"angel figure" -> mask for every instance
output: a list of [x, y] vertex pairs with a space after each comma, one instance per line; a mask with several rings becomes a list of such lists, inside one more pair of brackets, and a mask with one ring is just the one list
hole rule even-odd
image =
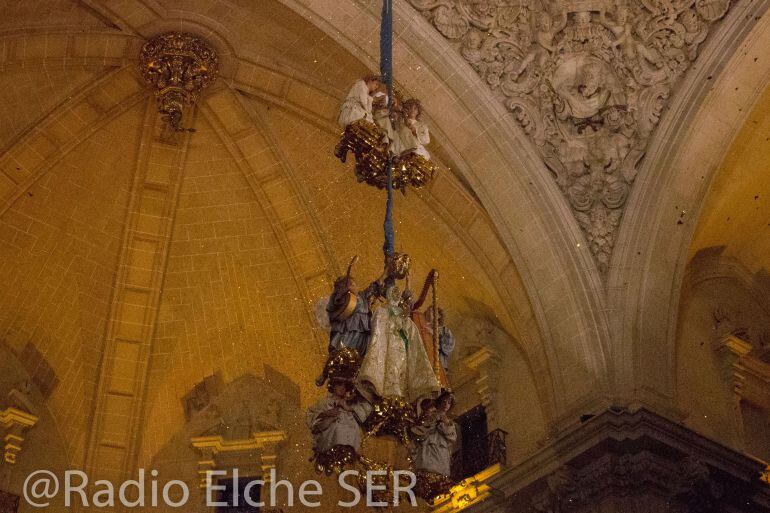
[[[421, 309], [427, 297], [428, 291], [434, 283], [436, 272], [434, 269], [427, 277], [420, 295], [412, 307], [411, 317], [418, 329], [424, 346], [432, 367], [436, 371], [438, 379], [442, 389], [449, 389], [449, 382], [447, 376], [449, 357], [454, 348], [455, 343], [453, 334], [444, 324], [444, 316], [443, 309], [438, 308], [438, 338], [438, 349], [434, 345], [434, 308], [430, 306], [423, 311]], [[440, 359], [437, 366], [436, 355]]]
[[344, 463], [352, 462], [360, 452], [362, 437], [361, 425], [372, 411], [371, 405], [357, 396], [352, 381], [341, 378], [331, 378], [329, 385], [329, 395], [321, 399], [309, 408], [306, 415], [307, 424], [313, 437], [313, 448], [314, 456], [319, 466], [328, 471], [328, 465], [339, 467]]
[[[445, 373], [448, 373], [449, 369], [449, 361], [456, 344], [454, 335], [450, 328], [445, 323], [445, 313], [443, 308], [438, 308], [439, 343], [439, 356], [442, 367]], [[431, 310], [426, 312], [428, 321], [432, 322], [433, 311]]]
[[638, 41], [634, 33], [634, 28], [629, 16], [630, 12], [627, 6], [620, 4], [616, 7], [613, 21], [608, 19], [605, 11], [601, 12], [599, 18], [600, 23], [614, 34], [615, 39], [612, 43], [612, 47], [619, 47], [622, 52], [623, 57], [628, 61], [630, 65], [639, 64], [638, 57], [641, 56], [648, 62], [658, 67], [662, 67], [662, 62], [659, 56], [649, 49], [642, 43]]
[[528, 51], [517, 68], [510, 73], [511, 77], [514, 81], [535, 61], [539, 68], [543, 68], [546, 61], [556, 49], [553, 44], [554, 37], [562, 30], [566, 27], [568, 17], [566, 13], [561, 13], [560, 18], [556, 24], [549, 13], [546, 10], [538, 14], [537, 25], [537, 30]]
[[[361, 363], [357, 378], [360, 392], [371, 402], [384, 397], [402, 397], [412, 404], [423, 398], [436, 396], [441, 388], [430, 362], [417, 327], [410, 317], [411, 309], [411, 296], [408, 272], [401, 276], [394, 276], [391, 271], [386, 282], [387, 286], [385, 302], [375, 309], [372, 316], [371, 335], [367, 351]], [[406, 278], [406, 290], [402, 293], [396, 284], [394, 278]]]
[[[375, 123], [382, 131], [384, 135], [384, 140], [391, 147], [396, 136], [394, 126], [391, 114], [391, 108], [389, 108], [389, 97], [387, 93], [387, 88], [385, 84], [380, 83], [373, 96], [373, 118]], [[398, 109], [396, 96], [394, 97], [392, 108], [394, 112]]]
[[412, 429], [414, 443], [411, 449], [414, 469], [419, 472], [425, 472], [447, 476], [451, 476], [451, 458], [454, 446], [457, 440], [457, 431], [455, 423], [448, 417], [448, 413], [452, 406], [454, 400], [451, 392], [445, 391], [436, 400], [428, 400], [424, 402], [424, 410], [417, 423]]
[[422, 106], [420, 101], [416, 99], [409, 99], [403, 102], [401, 119], [399, 121], [398, 128], [396, 136], [397, 140], [396, 146], [397, 154], [414, 153], [428, 160], [430, 159], [430, 155], [423, 145], [430, 143], [430, 137], [428, 127], [420, 120], [422, 113]]
[[696, 12], [688, 10], [681, 13], [680, 22], [685, 29], [684, 40], [687, 45], [686, 49], [688, 60], [693, 61], [697, 56], [698, 46], [704, 41], [708, 33], [708, 25], [702, 21]]
[[[357, 255], [351, 260], [346, 274], [337, 278], [334, 283], [334, 288], [325, 309], [328, 317], [330, 335], [328, 351], [330, 355], [343, 348], [355, 349], [360, 359], [366, 354], [368, 343], [371, 333], [370, 326], [371, 316], [370, 305], [375, 297], [383, 295], [385, 274], [370, 284], [365, 290], [360, 290], [352, 274], [352, 268], [358, 259]], [[325, 365], [323, 373], [316, 379], [317, 386], [322, 386], [327, 376]]]
[[373, 97], [380, 88], [382, 83], [380, 77], [376, 75], [368, 75], [354, 83], [350, 90], [341, 107], [338, 119], [338, 123], [343, 127], [347, 126], [362, 119], [374, 124], [373, 111]]

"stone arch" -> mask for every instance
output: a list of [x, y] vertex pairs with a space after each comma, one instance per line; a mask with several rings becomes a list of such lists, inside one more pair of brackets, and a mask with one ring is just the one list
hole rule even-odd
[[720, 25], [673, 99], [652, 140], [622, 224], [608, 281], [608, 303], [614, 305], [612, 319], [614, 374], [619, 392], [631, 402], [652, 405], [673, 416], [679, 416], [672, 402], [676, 394], [675, 369], [675, 344], [679, 295], [690, 245], [706, 195], [722, 160], [755, 101], [770, 79], [770, 63], [764, 56], [770, 42], [770, 21], [764, 15], [769, 4], [763, 1], [738, 4]]
[[[528, 141], [521, 135], [502, 105], [488, 90], [462, 59], [411, 7], [396, 4], [396, 16], [410, 20], [409, 26], [401, 30], [394, 50], [396, 61], [400, 63], [398, 79], [400, 84], [421, 98], [432, 98], [457, 107], [431, 116], [434, 126], [461, 126], [469, 128], [444, 133], [447, 149], [460, 172], [489, 214], [522, 276], [544, 339], [544, 346], [552, 372], [556, 410], [564, 413], [560, 419], [566, 425], [577, 421], [575, 413], [602, 401], [607, 379], [607, 325], [601, 279], [589, 251], [581, 242], [583, 237], [564, 200]], [[304, 0], [283, 0], [284, 4], [302, 14], [374, 70], [378, 52], [376, 41], [378, 12], [376, 6], [363, 7], [353, 2], [340, 2], [324, 5]]]
[[[451, 116], [466, 115], [468, 130], [449, 136], [445, 131], [446, 150], [462, 177], [471, 183], [472, 193], [478, 196], [501, 237], [505, 252], [513, 256], [513, 264], [508, 257], [499, 260], [494, 271], [511, 277], [510, 283], [516, 283], [515, 274], [521, 272], [535, 315], [524, 314], [523, 325], [527, 333], [522, 340], [538, 371], [549, 370], [551, 383], [543, 386], [544, 395], [553, 397], [549, 407], [564, 414], [568, 424], [575, 420], [574, 413], [602, 395], [606, 379], [606, 325], [599, 278], [587, 249], [579, 244], [582, 236], [563, 200], [529, 146], [518, 139], [517, 129], [509, 130], [509, 125], [498, 120], [508, 118], [503, 108], [494, 98], [484, 96], [486, 90], [478, 85], [475, 75], [461, 76], [448, 70], [465, 65], [449, 52], [439, 52], [446, 47], [432, 32], [431, 28], [418, 20], [417, 32], [404, 34], [404, 62], [412, 61], [427, 62], [434, 49], [442, 54], [441, 61], [431, 65], [433, 72], [451, 77], [452, 90], [440, 90], [441, 99], [462, 107], [457, 113], [446, 112], [447, 119], [434, 117], [436, 127], [455, 125]], [[160, 13], [144, 7], [124, 18], [114, 12], [115, 24], [135, 27], [132, 31], [140, 33], [139, 27], [168, 28], [201, 27], [201, 18], [188, 22], [155, 20], [162, 15], [181, 15], [177, 12]], [[241, 61], [231, 69], [234, 83], [254, 80], [254, 64]], [[404, 84], [423, 96], [429, 96], [435, 83], [421, 84], [415, 73], [404, 73]], [[358, 52], [349, 40], [341, 40], [333, 26], [319, 27], [349, 51]], [[372, 28], [375, 16], [356, 6], [351, 8], [365, 19], [362, 27]], [[369, 46], [363, 59], [368, 65], [373, 61], [374, 49]], [[308, 9], [298, 4], [289, 6], [298, 12], [306, 13]], [[410, 54], [421, 42], [428, 45], [415, 54]], [[471, 88], [479, 92], [480, 99], [468, 92]], [[527, 300], [517, 299], [516, 304], [526, 305]], [[538, 331], [543, 334], [544, 343], [539, 343]], [[522, 177], [512, 169], [527, 171]], [[475, 169], [494, 170], [479, 174]], [[484, 238], [474, 241], [482, 245], [486, 242]], [[208, 37], [214, 38], [212, 29], [208, 29]]]
[[[512, 260], [506, 247], [499, 238], [487, 214], [467, 187], [451, 173], [445, 173], [423, 197], [438, 211], [457, 221], [456, 233], [462, 236], [479, 261], [487, 262], [490, 276], [500, 295], [500, 301], [510, 313], [514, 323], [503, 319], [503, 324], [514, 333], [522, 345], [535, 372], [547, 379], [537, 381], [544, 407], [550, 410], [556, 406], [551, 374], [553, 365], [548, 363], [556, 358], [551, 349], [541, 343], [540, 327], [531, 308], [529, 299], [519, 292], [522, 287], [517, 267]], [[315, 78], [276, 69], [274, 61], [268, 64], [251, 62], [231, 55], [229, 65], [225, 67], [225, 78], [236, 90], [259, 97], [283, 108], [296, 112], [311, 123], [321, 126], [327, 131], [336, 133], [335, 112], [342, 91], [332, 87], [329, 95], [328, 85]], [[66, 56], [16, 52], [20, 56], [10, 64], [17, 67], [27, 67], [40, 64], [56, 66], [79, 65], [119, 65], [133, 62], [142, 42], [135, 36], [110, 34], [66, 34], [67, 50]], [[214, 41], [220, 42], [229, 48], [223, 38], [193, 22], [185, 22], [183, 29], [205, 33]], [[180, 27], [179, 22], [147, 21], [153, 32]], [[308, 88], [312, 89], [314, 95], [327, 98], [320, 103], [306, 101]], [[125, 25], [124, 21], [113, 19], [116, 24]], [[108, 48], [100, 53], [93, 48]], [[16, 42], [19, 47], [28, 43]]]

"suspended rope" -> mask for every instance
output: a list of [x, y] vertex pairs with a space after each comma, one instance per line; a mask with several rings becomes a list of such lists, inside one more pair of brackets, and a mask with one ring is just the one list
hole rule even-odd
[[[427, 143], [427, 127], [419, 122], [421, 107], [417, 99], [404, 100], [399, 110], [393, 84], [393, 0], [383, 0], [380, 33], [380, 82], [375, 89], [370, 76], [354, 85], [341, 109], [340, 118], [346, 129], [334, 153], [344, 164], [348, 152], [353, 152], [356, 159], [355, 173], [358, 180], [387, 191], [383, 251], [386, 260], [385, 305], [365, 314], [356, 310], [359, 297], [350, 290], [350, 267], [344, 284], [345, 298], [353, 297], [354, 301], [345, 301], [343, 306], [364, 315], [384, 320], [386, 330], [370, 330], [361, 354], [351, 347], [331, 348], [322, 378], [330, 382], [350, 382], [350, 389], [329, 388], [337, 397], [332, 408], [339, 412], [338, 401], [367, 403], [371, 411], [362, 424], [364, 440], [373, 437], [392, 437], [406, 449], [408, 468], [415, 469], [415, 493], [429, 502], [449, 492], [452, 482], [448, 471], [451, 459], [451, 445], [442, 441], [440, 471], [429, 470], [431, 464], [417, 460], [422, 451], [415, 449], [432, 442], [412, 428], [419, 427], [426, 433], [431, 429], [437, 433], [439, 421], [455, 430], [452, 423], [440, 418], [451, 406], [451, 394], [445, 387], [446, 379], [442, 369], [438, 316], [437, 272], [433, 270], [418, 302], [422, 304], [427, 295], [429, 283], [433, 285], [433, 348], [430, 344], [427, 311], [421, 311], [415, 304], [402, 307], [401, 301], [408, 298], [394, 287], [397, 280], [405, 280], [409, 288], [409, 255], [395, 253], [394, 188], [406, 192], [407, 187], [418, 188], [428, 185], [436, 170], [422, 144]], [[374, 481], [383, 494], [374, 500], [390, 503], [392, 490], [385, 485], [386, 480], [396, 484], [395, 463], [374, 461], [362, 453], [360, 433], [340, 423], [325, 423], [329, 403], [327, 398], [314, 406], [311, 430], [314, 437], [314, 459], [317, 470], [330, 474], [351, 467], [365, 471], [386, 471], [381, 481]], [[398, 374], [406, 386], [376, 385], [380, 378], [387, 383], [386, 372]], [[368, 113], [361, 101], [363, 88], [378, 101]], [[395, 367], [388, 362], [401, 356], [405, 352], [411, 365]], [[386, 111], [390, 120], [385, 119], [380, 98], [384, 84], [387, 97]], [[359, 480], [359, 487], [363, 492], [370, 483]], [[355, 107], [363, 107], [367, 116], [361, 117]], [[345, 328], [331, 336], [347, 336]], [[413, 135], [400, 138], [404, 128]], [[357, 422], [350, 409], [343, 412]], [[411, 145], [402, 152], [404, 139]], [[456, 435], [437, 434], [448, 440]], [[355, 397], [347, 398], [353, 390], [359, 391]], [[413, 319], [420, 319], [422, 329], [416, 325]], [[384, 362], [378, 360], [380, 354], [386, 354]], [[386, 307], [385, 316], [378, 317]], [[391, 350], [403, 344], [403, 349]]]
[[[392, 0], [383, 0], [382, 9], [380, 37], [380, 71], [383, 81], [387, 88], [389, 115], [392, 114], [393, 98], [393, 69], [392, 46]], [[386, 260], [395, 254], [395, 236], [393, 220], [393, 155], [389, 153], [387, 163], [387, 198], [384, 228], [385, 237], [383, 250]]]
[[383, 83], [387, 86], [388, 100], [388, 106], [391, 107], [393, 102], [393, 68], [392, 45], [392, 0], [383, 0], [380, 36], [380, 71]]

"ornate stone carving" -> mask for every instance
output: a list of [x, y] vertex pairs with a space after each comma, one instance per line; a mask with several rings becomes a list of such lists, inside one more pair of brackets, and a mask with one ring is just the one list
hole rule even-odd
[[[692, 457], [686, 457], [679, 463], [672, 462], [650, 452], [643, 451], [635, 454], [607, 454], [579, 469], [564, 466], [546, 478], [547, 490], [533, 498], [531, 511], [539, 513], [562, 513], [570, 511], [593, 511], [591, 505], [595, 505], [600, 498], [608, 496], [630, 497], [644, 489], [653, 489], [661, 494], [660, 502], [666, 507], [660, 510], [669, 513], [681, 513], [715, 511], [723, 511], [721, 501], [724, 494], [724, 486], [716, 479], [712, 478], [708, 465]], [[628, 507], [633, 507], [633, 502], [629, 502]]]
[[170, 128], [174, 131], [185, 130], [180, 126], [184, 107], [194, 103], [202, 90], [212, 84], [218, 76], [218, 58], [216, 52], [204, 41], [190, 34], [170, 32], [157, 36], [149, 41], [143, 46], [140, 57], [139, 69], [146, 81], [155, 88], [159, 110], [164, 116]]
[[542, 0], [409, 0], [446, 37], [455, 42], [462, 56], [500, 97], [535, 145], [569, 202], [601, 270], [607, 269], [617, 230], [639, 163], [674, 85], [696, 57], [712, 23], [726, 14], [730, 0], [617, 0], [569, 0], [561, 3]]
[[766, 468], [762, 462], [707, 439], [670, 420], [643, 409], [632, 412], [622, 408], [613, 408], [600, 413], [574, 429], [557, 435], [549, 445], [516, 465], [504, 469], [488, 482], [494, 491], [480, 507], [468, 510], [477, 512], [582, 513], [641, 513], [658, 512], [665, 513], [770, 512], [770, 489], [760, 481], [760, 473]]

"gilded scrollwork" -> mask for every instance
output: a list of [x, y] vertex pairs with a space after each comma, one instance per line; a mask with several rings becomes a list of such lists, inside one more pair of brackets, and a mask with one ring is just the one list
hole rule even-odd
[[411, 5], [423, 14], [441, 34], [454, 43], [462, 56], [500, 98], [527, 135], [531, 138], [571, 206], [600, 268], [606, 272], [625, 204], [649, 140], [676, 83], [696, 57], [712, 23], [724, 16], [730, 5], [730, 0], [570, 0], [563, 2], [540, 0], [410, 0]]
[[143, 45], [140, 57], [139, 70], [146, 82], [154, 88], [158, 103], [158, 108], [172, 132], [185, 130], [181, 125], [183, 111], [186, 106], [195, 103], [202, 90], [212, 84], [218, 76], [218, 57], [216, 51], [209, 46], [207, 42], [195, 36], [183, 33], [171, 32], [156, 36]]

